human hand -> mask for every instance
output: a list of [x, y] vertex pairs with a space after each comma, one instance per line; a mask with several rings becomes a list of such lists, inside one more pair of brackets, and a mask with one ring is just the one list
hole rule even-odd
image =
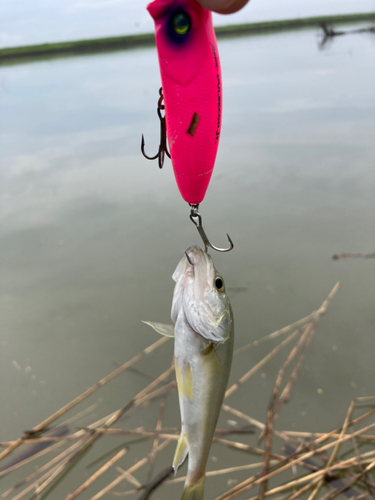
[[230, 14], [235, 12], [241, 9], [250, 0], [197, 0], [203, 7], [209, 10], [222, 14]]

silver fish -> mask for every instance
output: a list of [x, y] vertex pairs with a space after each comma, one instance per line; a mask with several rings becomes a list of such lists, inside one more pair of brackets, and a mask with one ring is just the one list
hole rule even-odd
[[202, 500], [204, 493], [205, 470], [214, 432], [220, 411], [230, 372], [233, 350], [234, 331], [232, 310], [225, 289], [224, 281], [215, 268], [210, 256], [198, 247], [194, 246], [189, 248], [175, 270], [173, 278], [176, 283], [173, 298], [171, 316], [175, 326], [150, 322], [146, 322], [161, 334], [175, 337], [175, 365], [179, 396], [181, 419], [181, 432], [172, 465], [176, 471], [189, 454], [188, 470], [182, 500]]

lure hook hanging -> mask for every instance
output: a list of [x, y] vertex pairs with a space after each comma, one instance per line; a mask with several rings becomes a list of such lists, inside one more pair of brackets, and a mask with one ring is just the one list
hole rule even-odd
[[160, 142], [158, 152], [154, 157], [150, 157], [146, 154], [144, 149], [145, 145], [145, 141], [142, 133], [141, 148], [141, 152], [147, 159], [152, 160], [158, 158], [158, 165], [160, 169], [163, 167], [164, 162], [165, 154], [170, 158], [171, 158], [170, 154], [168, 150], [167, 143], [166, 123], [165, 116], [162, 116], [161, 111], [165, 109], [163, 102], [163, 94], [162, 87], [160, 87], [159, 92], [159, 96], [157, 111], [160, 122]]
[[219, 252], [227, 252], [231, 251], [234, 247], [234, 245], [229, 235], [227, 233], [227, 237], [231, 247], [225, 249], [219, 248], [211, 244], [203, 228], [202, 223], [202, 218], [198, 211], [200, 205], [194, 205], [190, 204], [191, 210], [190, 214], [190, 218], [196, 227], [202, 239], [205, 246], [205, 250], [206, 254], [209, 247]]

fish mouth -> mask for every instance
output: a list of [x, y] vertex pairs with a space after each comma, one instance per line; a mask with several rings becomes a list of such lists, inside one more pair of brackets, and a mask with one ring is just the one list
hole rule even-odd
[[192, 246], [185, 252], [176, 269], [173, 278], [176, 283], [172, 304], [171, 316], [174, 324], [182, 313], [184, 319], [192, 330], [206, 339], [216, 343], [224, 342], [227, 337], [227, 318], [231, 316], [227, 297], [225, 293], [218, 292], [215, 286], [215, 277], [217, 273], [210, 255], [197, 246]]
[[204, 294], [210, 290], [214, 281], [215, 271], [214, 265], [211, 256], [197, 246], [192, 246], [185, 252], [186, 260], [186, 272], [193, 274], [194, 284], [194, 295], [196, 299], [204, 300]]
[[186, 251], [185, 253], [186, 257], [190, 265], [194, 266], [194, 264], [191, 260], [188, 254], [187, 253]]
[[204, 265], [204, 264], [213, 266], [212, 257], [211, 259], [210, 255], [197, 246], [193, 246], [186, 250], [185, 255], [187, 259], [190, 264], [191, 265], [195, 267], [196, 266]]

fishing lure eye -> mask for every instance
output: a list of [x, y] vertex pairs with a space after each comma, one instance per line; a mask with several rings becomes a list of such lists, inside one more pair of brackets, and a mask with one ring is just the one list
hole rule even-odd
[[191, 29], [192, 23], [190, 15], [186, 11], [178, 10], [173, 13], [170, 18], [169, 23], [169, 31], [175, 40], [180, 40], [185, 38], [189, 33]]
[[218, 291], [224, 291], [225, 285], [224, 287], [224, 283], [221, 277], [220, 278], [219, 276], [215, 278], [215, 285]]

